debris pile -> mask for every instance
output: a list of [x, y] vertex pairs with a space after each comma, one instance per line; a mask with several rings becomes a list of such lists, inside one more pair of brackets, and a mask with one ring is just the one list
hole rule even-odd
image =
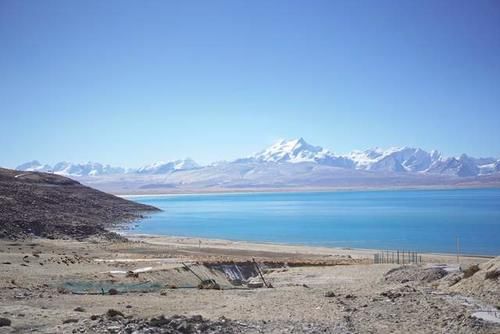
[[124, 316], [121, 312], [110, 309], [105, 315], [95, 315], [88, 319], [83, 320], [75, 326], [76, 332], [103, 333], [146, 333], [150, 334], [161, 333], [177, 334], [204, 333], [245, 333], [246, 325], [229, 320], [222, 317], [215, 321], [205, 319], [199, 315], [189, 316], [191, 317], [176, 315], [170, 317], [160, 316], [149, 319], [136, 319]]
[[388, 282], [401, 283], [406, 283], [412, 281], [422, 282], [429, 283], [441, 279], [449, 273], [447, 271], [441, 268], [422, 268], [419, 266], [404, 266], [395, 268], [387, 272], [384, 279]]
[[479, 270], [475, 271], [474, 274], [467, 278], [465, 276], [459, 281], [449, 288], [450, 291], [465, 295], [473, 296], [493, 305], [493, 306], [500, 307], [500, 256], [478, 265]]

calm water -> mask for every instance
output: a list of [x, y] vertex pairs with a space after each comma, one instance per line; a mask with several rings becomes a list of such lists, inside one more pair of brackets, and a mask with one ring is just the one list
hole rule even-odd
[[158, 207], [165, 210], [140, 222], [134, 231], [138, 233], [215, 238], [237, 240], [258, 241], [346, 247], [389, 249], [406, 249], [419, 251], [456, 252], [456, 236], [460, 238], [461, 249], [465, 253], [500, 255], [500, 189], [476, 190], [389, 191], [309, 193], [278, 193], [154, 196], [134, 197], [133, 200]]

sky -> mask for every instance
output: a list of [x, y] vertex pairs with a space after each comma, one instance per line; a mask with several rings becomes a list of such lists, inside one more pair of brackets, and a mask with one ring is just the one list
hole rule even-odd
[[0, 166], [11, 167], [33, 159], [46, 163], [95, 161], [134, 168], [148, 163], [190, 157], [201, 163], [244, 157], [261, 150], [279, 139], [302, 137], [310, 143], [341, 153], [373, 147], [410, 146], [440, 150], [446, 155], [500, 156], [500, 1], [423, 0], [285, 1], [151, 1], [33, 1], [0, 0]]

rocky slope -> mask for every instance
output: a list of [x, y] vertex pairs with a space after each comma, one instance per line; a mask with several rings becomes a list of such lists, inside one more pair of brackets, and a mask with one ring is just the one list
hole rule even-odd
[[65, 177], [51, 174], [35, 172], [22, 172], [0, 168], [0, 238], [16, 239], [31, 236], [39, 236], [52, 238], [67, 237], [78, 239], [94, 236], [101, 236], [111, 238], [118, 237], [113, 233], [109, 232], [105, 229], [117, 223], [133, 220], [139, 218], [143, 212], [150, 212], [159, 210], [153, 207], [136, 203], [84, 186], [78, 182]]

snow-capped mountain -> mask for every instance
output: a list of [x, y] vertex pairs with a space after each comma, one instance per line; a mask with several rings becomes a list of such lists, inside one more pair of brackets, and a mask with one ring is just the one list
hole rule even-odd
[[290, 163], [313, 162], [318, 164], [341, 167], [350, 168], [354, 166], [351, 160], [345, 157], [337, 156], [333, 153], [319, 146], [314, 146], [307, 143], [302, 137], [298, 139], [288, 140], [281, 140], [264, 150], [246, 159], [238, 159], [239, 162], [249, 161], [279, 163]]
[[403, 147], [401, 148], [390, 148], [386, 150], [383, 150], [379, 148], [362, 151], [355, 151], [349, 154], [349, 158], [353, 160], [356, 169], [375, 171], [398, 172], [425, 172], [433, 163], [441, 158], [441, 154], [436, 151], [431, 151], [430, 153], [418, 148]]
[[110, 175], [133, 174], [162, 174], [180, 170], [187, 170], [199, 168], [199, 165], [191, 159], [186, 159], [184, 160], [178, 160], [170, 162], [159, 162], [136, 169], [127, 169], [120, 167], [116, 167], [93, 162], [83, 163], [60, 162], [52, 166], [45, 164], [43, 165], [36, 160], [22, 164], [15, 169], [25, 171], [31, 171], [48, 172], [61, 175], [73, 177], [99, 176]]
[[109, 165], [105, 165], [98, 163], [93, 162], [83, 163], [78, 163], [78, 164], [66, 162], [59, 162], [53, 166], [52, 171], [55, 175], [56, 174], [71, 176], [96, 176], [100, 175], [121, 174], [125, 172], [125, 169], [120, 167], [114, 167]]
[[354, 151], [348, 155], [354, 162], [356, 169], [372, 171], [395, 172], [401, 173], [403, 172], [444, 175], [463, 177], [470, 177], [482, 175], [486, 175], [499, 172], [500, 161], [493, 158], [473, 158], [463, 153], [460, 157], [445, 157], [439, 152], [434, 150], [430, 152], [417, 148], [401, 147], [403, 148], [392, 148], [385, 150], [379, 148], [365, 151]]
[[[447, 158], [443, 158], [436, 161], [428, 168], [426, 172], [431, 173], [443, 174], [450, 175], [454, 175], [462, 177], [466, 177], [475, 176], [479, 175], [481, 171], [481, 165], [477, 165], [476, 161], [472, 158], [466, 155], [467, 154], [462, 154], [459, 158], [451, 157]], [[487, 172], [483, 167], [483, 172]]]
[[459, 157], [445, 157], [439, 152], [435, 150], [428, 152], [420, 148], [404, 147], [394, 147], [387, 149], [376, 148], [363, 151], [354, 151], [346, 155], [337, 155], [326, 149], [308, 144], [303, 138], [289, 140], [281, 140], [264, 150], [248, 158], [236, 160], [237, 163], [254, 162], [279, 163], [300, 163], [309, 162], [322, 165], [375, 172], [394, 173], [408, 173], [437, 174], [466, 177], [495, 173], [499, 171], [500, 161], [493, 158], [473, 158], [464, 154]]
[[46, 164], [42, 165], [39, 161], [35, 160], [29, 162], [27, 162], [21, 165], [16, 168], [17, 170], [28, 171], [47, 172], [51, 171], [52, 167], [51, 166]]
[[492, 163], [487, 163], [480, 165], [479, 166], [480, 170], [480, 174], [484, 175], [489, 174], [500, 172], [500, 158], [499, 160], [491, 162]]
[[281, 140], [273, 145], [249, 158], [236, 160], [239, 162], [266, 162], [291, 163], [312, 162], [317, 164], [324, 165], [370, 171], [393, 172], [425, 172], [433, 163], [441, 158], [440, 153], [436, 151], [428, 152], [418, 148], [403, 147], [401, 148], [391, 148], [384, 150], [379, 148], [362, 151], [354, 151], [347, 155], [337, 155], [328, 150], [321, 147], [308, 144], [303, 138], [289, 140]]
[[474, 158], [464, 154], [459, 157], [446, 157], [437, 151], [426, 151], [420, 148], [404, 147], [395, 147], [387, 149], [376, 148], [363, 151], [355, 151], [344, 155], [336, 154], [327, 149], [309, 144], [302, 138], [290, 140], [281, 140], [258, 153], [249, 157], [227, 162], [223, 161], [202, 166], [190, 159], [154, 163], [137, 169], [126, 169], [92, 162], [81, 164], [62, 162], [52, 166], [42, 164], [35, 160], [16, 167], [18, 170], [51, 172], [72, 177], [101, 189], [152, 189], [184, 187], [216, 187], [229, 188], [248, 187], [333, 186], [362, 186], [419, 185], [462, 184], [464, 179], [475, 184], [483, 182], [500, 182], [500, 160], [493, 158]]
[[307, 143], [302, 137], [298, 139], [290, 140], [281, 140], [264, 150], [254, 155], [253, 160], [261, 162], [288, 162], [292, 163], [307, 162], [316, 162], [321, 161], [328, 157], [334, 157], [333, 153], [329, 152], [329, 151], [318, 146], [313, 146]]
[[144, 166], [135, 170], [136, 173], [141, 174], [163, 174], [181, 170], [188, 170], [195, 169], [201, 167], [193, 160], [187, 157], [187, 159], [168, 162], [159, 162]]
[[16, 167], [17, 170], [26, 171], [31, 171], [48, 172], [61, 175], [78, 177], [85, 176], [92, 176], [116, 174], [121, 174], [125, 172], [125, 169], [120, 167], [113, 167], [109, 165], [103, 165], [99, 163], [90, 162], [81, 164], [77, 164], [66, 162], [60, 162], [54, 165], [53, 167], [47, 164], [42, 164], [35, 160], [23, 164]]

